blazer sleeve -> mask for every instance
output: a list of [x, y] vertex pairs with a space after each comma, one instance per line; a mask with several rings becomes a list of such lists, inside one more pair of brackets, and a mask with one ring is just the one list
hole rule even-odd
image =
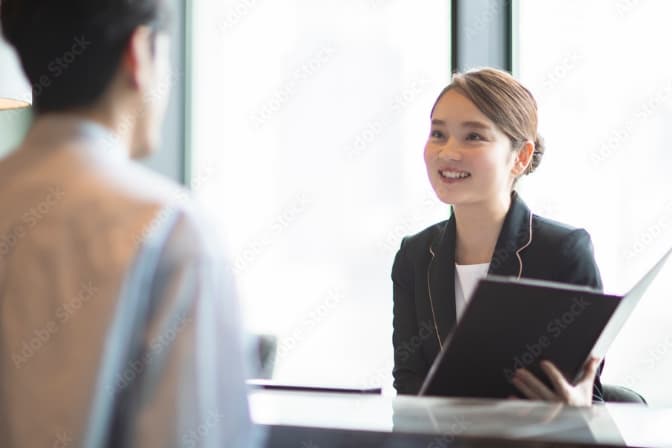
[[594, 257], [593, 245], [589, 233], [583, 229], [576, 229], [570, 233], [563, 242], [561, 249], [561, 254], [562, 264], [558, 267], [556, 281], [583, 286], [589, 286], [601, 290], [603, 287], [600, 273]]
[[[557, 281], [584, 286], [589, 286], [603, 291], [603, 286], [600, 273], [594, 257], [593, 245], [589, 233], [583, 229], [576, 229], [569, 234], [565, 241], [561, 250], [563, 264], [559, 267]], [[599, 367], [597, 372], [593, 389], [593, 402], [604, 402], [603, 393], [603, 389], [600, 377], [604, 366], [604, 359]]]
[[394, 365], [393, 370], [394, 386], [398, 394], [417, 394], [429, 369], [418, 344], [414, 344], [414, 338], [418, 338], [419, 330], [417, 320], [414, 293], [414, 272], [412, 264], [406, 251], [406, 239], [404, 239], [399, 250], [396, 254], [392, 270], [393, 294], [393, 333]]

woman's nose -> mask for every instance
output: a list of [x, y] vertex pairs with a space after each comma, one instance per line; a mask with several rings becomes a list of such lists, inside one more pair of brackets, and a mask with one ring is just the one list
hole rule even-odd
[[454, 138], [449, 138], [441, 148], [439, 152], [439, 158], [446, 160], [456, 160], [458, 161], [462, 159], [462, 154], [460, 149], [457, 143]]

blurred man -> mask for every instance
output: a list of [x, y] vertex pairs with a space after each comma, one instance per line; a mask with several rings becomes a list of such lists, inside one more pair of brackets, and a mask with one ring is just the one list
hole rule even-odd
[[0, 163], [0, 433], [0, 447], [128, 446], [149, 447], [192, 446], [253, 447], [244, 376], [244, 361], [232, 282], [212, 233], [207, 231], [182, 190], [131, 161], [156, 150], [170, 82], [166, 7], [162, 0], [0, 0], [2, 34], [15, 48], [32, 87], [35, 120], [24, 143]]

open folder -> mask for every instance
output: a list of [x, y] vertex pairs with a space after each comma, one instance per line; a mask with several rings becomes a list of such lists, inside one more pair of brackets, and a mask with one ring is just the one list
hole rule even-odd
[[638, 302], [672, 253], [671, 248], [637, 283], [625, 296], [605, 294], [596, 289], [546, 281], [494, 276], [487, 276], [479, 282], [458, 325], [447, 338], [442, 350], [436, 357], [420, 391], [420, 395], [502, 398], [520, 394], [510, 382], [516, 369], [524, 367], [551, 386], [539, 364], [543, 359], [553, 362], [569, 381], [574, 382], [581, 376], [584, 365], [590, 355], [603, 357]]

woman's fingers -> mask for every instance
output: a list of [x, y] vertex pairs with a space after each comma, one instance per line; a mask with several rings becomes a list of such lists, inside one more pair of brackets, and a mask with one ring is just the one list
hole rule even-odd
[[589, 381], [594, 382], [595, 377], [601, 361], [600, 359], [595, 357], [591, 357], [587, 362], [585, 367], [584, 372], [579, 382]]
[[563, 400], [567, 400], [569, 397], [571, 391], [572, 385], [568, 383], [562, 373], [556, 368], [554, 364], [548, 361], [541, 361], [541, 367], [553, 385], [555, 392], [561, 396]]
[[548, 361], [543, 361], [540, 363], [542, 369], [553, 385], [554, 390], [565, 403], [575, 406], [589, 406], [592, 402], [592, 393], [594, 380], [601, 360], [595, 358], [590, 358], [586, 363], [584, 367], [584, 372], [576, 384], [572, 386], [554, 364]]
[[538, 400], [542, 399], [536, 394], [534, 390], [527, 386], [525, 382], [514, 377], [511, 381], [514, 386], [526, 397], [529, 399]]
[[592, 402], [592, 390], [595, 377], [601, 361], [596, 358], [590, 358], [586, 363], [584, 367], [584, 372], [576, 385], [569, 383], [562, 373], [550, 361], [542, 361], [540, 365], [543, 371], [551, 382], [553, 391], [527, 369], [518, 369], [512, 379], [512, 384], [527, 398], [536, 400], [553, 401], [561, 401], [567, 404], [578, 406], [589, 406]]
[[512, 382], [519, 390], [529, 398], [534, 399], [550, 401], [557, 401], [558, 397], [542, 382], [526, 369], [519, 369], [514, 376]]

